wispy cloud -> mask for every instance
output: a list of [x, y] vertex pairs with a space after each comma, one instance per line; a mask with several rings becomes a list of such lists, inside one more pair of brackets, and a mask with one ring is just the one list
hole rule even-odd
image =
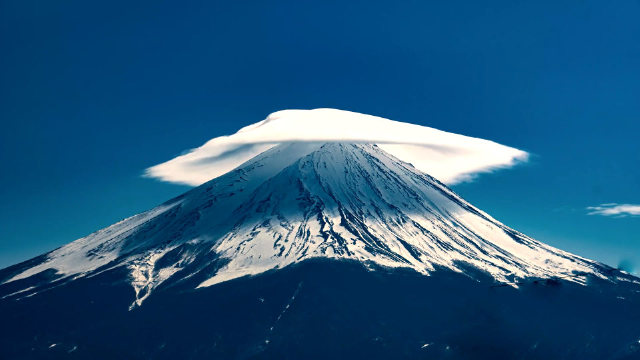
[[284, 110], [271, 114], [264, 120], [241, 129], [233, 135], [217, 137], [183, 155], [147, 169], [145, 175], [164, 181], [192, 185], [198, 185], [228, 172], [255, 156], [281, 143], [296, 142], [329, 142], [334, 141], [374, 143], [389, 153], [448, 184], [471, 180], [478, 174], [512, 166], [529, 158], [527, 152], [490, 141], [446, 132], [431, 128], [353, 112], [331, 109], [316, 109], [312, 110]]
[[609, 203], [596, 206], [587, 207], [588, 215], [597, 215], [618, 217], [635, 216], [640, 216], [640, 205], [634, 204], [626, 204]]

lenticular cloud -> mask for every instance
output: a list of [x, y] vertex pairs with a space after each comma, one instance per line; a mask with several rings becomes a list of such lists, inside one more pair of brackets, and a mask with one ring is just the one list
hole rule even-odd
[[348, 111], [332, 109], [316, 109], [312, 110], [284, 110], [270, 114], [265, 120], [245, 127], [232, 135], [213, 138], [203, 145], [175, 158], [147, 169], [146, 176], [170, 182], [196, 186], [229, 172], [246, 161], [278, 144], [292, 142], [351, 142], [374, 143], [385, 151], [448, 184], [453, 184], [472, 179], [476, 174], [512, 166], [528, 158], [527, 152], [486, 140], [446, 132], [431, 128]]

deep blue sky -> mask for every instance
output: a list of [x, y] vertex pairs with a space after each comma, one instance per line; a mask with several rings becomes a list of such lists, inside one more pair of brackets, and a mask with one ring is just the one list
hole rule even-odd
[[586, 215], [585, 207], [608, 202], [640, 204], [640, 1], [631, 0], [609, 1], [331, 1], [285, 1], [121, 2], [1, 0], [0, 9], [0, 268], [30, 258], [169, 199], [188, 188], [140, 177], [145, 168], [168, 159], [217, 135], [228, 134], [279, 109], [329, 107], [362, 112], [492, 140], [532, 152], [534, 156], [528, 164], [479, 178], [476, 182], [455, 186], [457, 192], [504, 223], [552, 245], [617, 266], [622, 259], [640, 266], [640, 217], [615, 218]]

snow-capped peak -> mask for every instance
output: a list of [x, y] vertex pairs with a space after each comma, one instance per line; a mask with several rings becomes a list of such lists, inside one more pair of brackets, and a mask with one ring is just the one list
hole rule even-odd
[[201, 286], [206, 286], [240, 276], [255, 274], [314, 257], [344, 258], [391, 267], [409, 267], [426, 275], [440, 267], [460, 271], [470, 265], [489, 273], [498, 281], [507, 282], [527, 277], [569, 276], [577, 272], [593, 272], [593, 263], [545, 245], [506, 227], [460, 198], [440, 182], [391, 156], [375, 145], [347, 143], [327, 143], [315, 151], [301, 158], [256, 189], [250, 200], [236, 210], [237, 224], [212, 249], [228, 260], [227, 264]]
[[[154, 209], [122, 221], [38, 258], [8, 269], [2, 282], [8, 283], [20, 281], [24, 288], [19, 296], [29, 296], [49, 286], [106, 271], [125, 271], [137, 296], [131, 306], [138, 306], [161, 284], [193, 278], [198, 280], [199, 288], [247, 275], [254, 275], [313, 258], [359, 261], [365, 265], [409, 268], [426, 275], [442, 269], [464, 272], [470, 267], [486, 272], [499, 282], [508, 283], [528, 277], [564, 277], [580, 282], [583, 278], [575, 274], [592, 274], [605, 278], [605, 266], [545, 245], [507, 227], [466, 202], [439, 181], [392, 156], [376, 145], [359, 143], [304, 143], [278, 144], [238, 168]], [[56, 274], [47, 281], [34, 280], [46, 269]]]

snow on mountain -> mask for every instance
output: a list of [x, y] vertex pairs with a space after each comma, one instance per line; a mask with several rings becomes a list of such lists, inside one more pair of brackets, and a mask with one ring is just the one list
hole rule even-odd
[[440, 182], [391, 156], [376, 146], [367, 144], [329, 143], [300, 159], [257, 188], [252, 199], [236, 210], [237, 224], [214, 246], [214, 250], [229, 261], [221, 271], [200, 286], [206, 286], [240, 276], [255, 274], [313, 257], [347, 258], [392, 267], [409, 267], [427, 275], [439, 265], [459, 272], [467, 263], [488, 272], [498, 281], [507, 281], [527, 277], [569, 276], [577, 272], [593, 272], [593, 263], [542, 244], [504, 226], [461, 199]]
[[264, 120], [243, 128], [233, 135], [214, 138], [202, 146], [166, 162], [147, 169], [148, 176], [171, 182], [198, 185], [224, 174], [257, 155], [279, 144], [294, 142], [343, 142], [376, 144], [389, 153], [448, 184], [453, 184], [473, 178], [476, 174], [514, 165], [527, 159], [529, 153], [490, 141], [451, 133], [423, 126], [395, 121], [379, 117], [335, 109], [315, 109], [311, 110], [285, 110], [272, 113]]
[[[302, 142], [278, 144], [235, 169], [149, 211], [129, 218], [35, 259], [6, 269], [1, 282], [16, 284], [15, 297], [31, 296], [50, 287], [113, 269], [125, 269], [136, 296], [131, 307], [139, 306], [160, 284], [176, 282], [198, 276], [201, 288], [247, 275], [254, 275], [313, 258], [348, 259], [360, 262], [366, 266], [375, 265], [393, 268], [409, 268], [426, 275], [443, 268], [463, 273], [470, 266], [486, 272], [499, 282], [508, 283], [530, 277], [565, 277], [571, 281], [582, 282], [584, 273], [607, 278], [606, 266], [548, 246], [507, 227], [462, 199], [442, 183], [372, 144], [335, 142], [327, 143]], [[42, 281], [38, 276], [46, 272], [54, 274]]]

